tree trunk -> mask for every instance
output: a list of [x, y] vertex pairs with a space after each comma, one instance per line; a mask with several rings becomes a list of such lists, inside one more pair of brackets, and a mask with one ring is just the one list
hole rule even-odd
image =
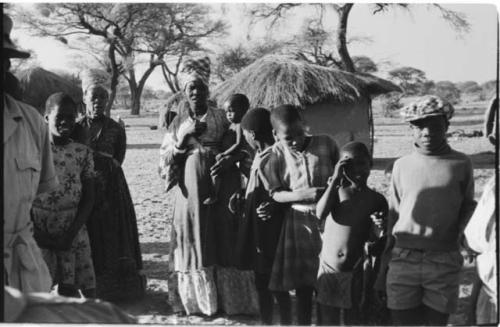
[[109, 56], [112, 71], [111, 74], [111, 81], [109, 98], [108, 103], [105, 109], [105, 115], [109, 117], [110, 117], [110, 112], [114, 102], [116, 96], [118, 81], [120, 73], [116, 62], [115, 51], [115, 47], [113, 43], [111, 43], [108, 50], [108, 58]]
[[337, 31], [337, 50], [343, 64], [346, 71], [351, 72], [355, 72], [355, 67], [348, 51], [346, 38], [347, 30], [348, 17], [353, 4], [349, 3], [344, 5], [338, 9], [339, 15], [339, 21]]
[[134, 97], [133, 95], [131, 98], [132, 103], [131, 108], [131, 114], [134, 115], [139, 115], [140, 113], [140, 95], [137, 95], [137, 92]]
[[133, 68], [129, 69], [129, 78], [128, 80], [130, 89], [131, 103], [131, 115], [140, 115], [140, 101], [143, 90], [146, 82], [150, 75], [154, 70], [159, 63], [155, 63], [153, 55], [152, 54], [149, 68], [145, 71], [138, 84], [136, 81], [135, 72]]
[[133, 68], [129, 70], [129, 77], [128, 82], [130, 91], [131, 109], [131, 114], [134, 115], [139, 115], [140, 113], [140, 92], [138, 95], [138, 87], [135, 76], [135, 72]]

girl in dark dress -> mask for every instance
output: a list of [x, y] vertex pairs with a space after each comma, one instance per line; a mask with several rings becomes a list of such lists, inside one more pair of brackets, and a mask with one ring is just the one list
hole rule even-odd
[[125, 157], [126, 145], [126, 139], [125, 130], [115, 121], [104, 115], [104, 109], [108, 100], [108, 92], [97, 71], [87, 71], [82, 80], [82, 84], [86, 109], [86, 114], [77, 123], [75, 138], [90, 147], [93, 151], [96, 174], [96, 199], [94, 208], [87, 225], [91, 245], [97, 285], [97, 297], [109, 300], [125, 300], [138, 298], [143, 295], [145, 286], [145, 279], [141, 272], [142, 264], [135, 211], [126, 180], [121, 165]]
[[[272, 155], [271, 147], [274, 142], [270, 120], [270, 114], [268, 110], [261, 108], [249, 110], [242, 119], [241, 126], [246, 143], [256, 151], [246, 187], [243, 215], [239, 228], [238, 240], [236, 248], [237, 264], [238, 268], [245, 270], [253, 270], [259, 302], [261, 323], [265, 325], [272, 325], [273, 311], [273, 296], [278, 301], [281, 325], [291, 325], [291, 301], [289, 293], [285, 291], [270, 292], [269, 287], [269, 282], [275, 254], [283, 223], [284, 206], [273, 201], [269, 195], [269, 191], [262, 179], [263, 169]], [[231, 208], [237, 208], [237, 199], [242, 196], [237, 193], [231, 199]]]

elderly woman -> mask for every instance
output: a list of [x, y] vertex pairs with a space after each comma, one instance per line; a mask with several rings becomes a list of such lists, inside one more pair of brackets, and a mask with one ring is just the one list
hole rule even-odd
[[126, 148], [126, 139], [125, 130], [115, 121], [103, 114], [108, 100], [107, 79], [106, 73], [96, 70], [87, 70], [82, 77], [82, 86], [86, 111], [85, 115], [78, 121], [75, 130], [75, 139], [89, 146], [93, 151], [96, 174], [96, 202], [92, 213], [87, 224], [88, 232], [91, 243], [93, 261], [96, 275], [97, 297], [112, 301], [134, 299], [141, 296], [144, 291], [144, 278], [141, 274], [142, 262], [139, 244], [136, 217], [133, 204], [124, 174], [121, 166], [124, 160]]
[[[213, 315], [219, 308], [227, 314], [248, 313], [257, 313], [257, 299], [251, 272], [240, 272], [234, 268], [234, 249], [236, 244], [237, 220], [227, 207], [230, 196], [241, 187], [241, 173], [235, 163], [246, 156], [241, 152], [215, 163], [215, 156], [234, 142], [228, 130], [229, 124], [223, 110], [216, 109], [208, 99], [208, 79], [210, 71], [208, 57], [197, 60], [189, 60], [184, 63], [184, 84], [185, 99], [179, 103], [178, 112], [165, 135], [160, 151], [160, 169], [164, 172], [178, 171], [177, 186], [173, 190], [175, 198], [171, 246], [174, 268], [174, 278], [183, 309], [187, 314], [198, 313]], [[202, 204], [210, 193], [210, 173], [220, 175], [222, 182], [218, 202], [210, 205]], [[175, 301], [171, 297], [171, 304], [175, 306]]]

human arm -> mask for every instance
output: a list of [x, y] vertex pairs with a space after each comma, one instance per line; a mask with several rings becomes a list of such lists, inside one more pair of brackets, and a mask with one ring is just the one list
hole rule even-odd
[[78, 233], [85, 224], [90, 216], [94, 205], [95, 197], [95, 179], [96, 173], [95, 173], [93, 156], [89, 148], [85, 147], [80, 153], [82, 153], [80, 180], [81, 180], [81, 194], [75, 218], [61, 238], [57, 239], [57, 245], [62, 250], [66, 250], [70, 248], [74, 239]]
[[190, 126], [189, 122], [185, 122], [181, 124], [179, 116], [176, 116], [164, 135], [164, 136], [160, 150], [159, 171], [162, 176], [167, 167], [179, 163], [187, 152], [186, 143], [188, 134], [193, 128], [188, 129]]
[[464, 231], [464, 234], [466, 238], [468, 247], [476, 253], [482, 253], [491, 250], [495, 247], [496, 231], [495, 179], [494, 175], [484, 187], [483, 193], [475, 210]]
[[53, 189], [58, 186], [59, 182], [57, 178], [53, 161], [53, 156], [50, 141], [49, 133], [48, 128], [46, 123], [40, 120], [40, 137], [39, 141], [40, 147], [40, 161], [41, 165], [40, 174], [40, 178], [37, 190], [37, 194], [45, 193]]
[[329, 183], [324, 193], [318, 202], [316, 208], [316, 216], [321, 220], [325, 219], [339, 201], [338, 190], [342, 183], [342, 179], [345, 173], [345, 168], [349, 161], [344, 158], [336, 163], [334, 173], [329, 179]]
[[237, 153], [231, 155], [220, 158], [210, 169], [210, 173], [212, 176], [216, 176], [226, 170], [237, 162], [243, 160], [246, 155], [246, 153], [242, 152], [235, 152]]
[[369, 239], [371, 241], [375, 241], [381, 237], [385, 235], [386, 221], [387, 216], [388, 212], [388, 204], [384, 196], [380, 194], [375, 194], [378, 198], [377, 201], [376, 208], [370, 216], [371, 221], [371, 225]]
[[83, 181], [82, 182], [82, 193], [80, 201], [78, 207], [76, 217], [72, 223], [65, 232], [61, 238], [56, 240], [56, 247], [61, 250], [68, 250], [71, 246], [76, 236], [81, 229], [86, 223], [92, 211], [95, 199], [95, 184], [94, 179], [88, 179]]
[[223, 157], [226, 156], [233, 154], [240, 148], [243, 142], [243, 138], [242, 131], [240, 124], [239, 123], [235, 129], [236, 138], [235, 143], [231, 145], [228, 149], [218, 155], [217, 160], [218, 160]]
[[117, 124], [116, 128], [118, 129], [118, 134], [114, 152], [114, 158], [120, 166], [121, 164], [122, 166], [125, 157], [126, 149], [126, 133], [124, 128]]
[[469, 158], [465, 168], [465, 177], [464, 181], [461, 185], [462, 189], [462, 193], [464, 196], [460, 209], [459, 214], [459, 233], [460, 237], [462, 239], [464, 230], [471, 217], [473, 214], [476, 207], [476, 202], [474, 199], [474, 181], [472, 164]]

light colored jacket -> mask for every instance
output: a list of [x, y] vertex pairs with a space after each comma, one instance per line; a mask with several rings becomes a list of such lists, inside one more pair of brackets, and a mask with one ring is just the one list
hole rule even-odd
[[495, 176], [493, 176], [485, 186], [483, 193], [474, 213], [464, 231], [469, 246], [475, 251], [480, 254], [476, 257], [478, 274], [485, 287], [486, 292], [496, 301], [497, 297], [497, 276], [496, 227], [495, 186]]
[[30, 210], [36, 195], [50, 190], [58, 185], [56, 174], [54, 168], [47, 125], [40, 114], [32, 107], [5, 94], [4, 99], [3, 125], [4, 133], [3, 145], [4, 149], [4, 212], [4, 275], [6, 284], [14, 287], [24, 292], [32, 292], [49, 291], [51, 286], [51, 280], [49, 272], [41, 253], [33, 237], [33, 229], [30, 217]]

